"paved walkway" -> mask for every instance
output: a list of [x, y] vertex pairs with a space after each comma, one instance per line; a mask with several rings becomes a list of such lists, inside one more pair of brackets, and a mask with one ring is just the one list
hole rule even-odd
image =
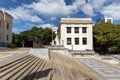
[[81, 58], [83, 59], [78, 59], [80, 63], [81, 63], [97, 74], [101, 79], [102, 80], [120, 80], [120, 69], [118, 69], [104, 63], [92, 58]]

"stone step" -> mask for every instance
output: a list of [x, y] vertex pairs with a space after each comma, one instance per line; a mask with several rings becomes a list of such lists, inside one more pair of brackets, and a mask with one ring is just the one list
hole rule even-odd
[[[15, 55], [12, 57], [5, 57], [8, 59], [0, 59], [0, 68], [1, 68], [10, 64], [18, 61], [24, 58], [30, 54], [21, 54], [19, 55]], [[4, 66], [3, 67], [3, 65], [4, 65]]]
[[35, 66], [30, 67], [29, 70], [25, 71], [24, 74], [23, 74], [16, 79], [20, 80], [24, 79], [28, 76], [31, 75], [33, 70], [36, 69], [36, 71], [37, 71], [36, 67], [40, 66], [38, 65], [41, 64], [43, 60], [41, 59], [39, 59], [37, 63], [36, 62]]
[[28, 55], [16, 61], [6, 65], [1, 66], [0, 68], [0, 72], [2, 72], [18, 64], [30, 58], [31, 57], [33, 56], [30, 55]]
[[40, 59], [39, 58], [35, 58], [37, 59], [28, 65], [24, 67], [23, 68], [23, 69], [16, 73], [15, 76], [12, 76], [8, 79], [14, 80], [19, 79], [17, 80], [22, 80], [17, 78], [23, 78], [20, 76], [24, 75], [25, 77], [24, 73], [27, 71], [30, 71], [35, 68], [38, 63]]
[[[42, 71], [46, 64], [46, 60], [45, 62], [44, 60], [42, 64], [44, 65], [39, 66], [39, 69], [38, 69], [36, 74], [35, 75], [33, 80], [38, 80], [40, 77]], [[27, 78], [26, 80], [28, 80]]]
[[26, 63], [34, 57], [30, 57], [32, 58], [27, 59], [24, 61], [20, 63], [19, 63], [14, 66], [10, 68], [5, 70], [4, 72], [4, 69], [2, 73], [2, 70], [0, 70], [1, 76], [0, 74], [0, 79], [3, 75], [4, 76], [16, 69], [20, 66]]
[[36, 80], [51, 80], [50, 77], [51, 77], [50, 74], [52, 72], [52, 68], [48, 67], [47, 67], [46, 63], [42, 70], [40, 74], [38, 79]]
[[1, 75], [0, 79], [1, 77], [1, 80], [10, 79], [8, 78], [14, 75], [18, 72], [24, 68], [32, 62], [35, 62], [33, 61], [37, 59], [33, 56], [34, 57], [27, 59], [29, 60], [26, 60], [15, 66], [7, 70], [2, 73], [1, 73], [0, 77]]
[[33, 70], [25, 79], [26, 80], [31, 80], [35, 79], [35, 74], [39, 73], [38, 70], [39, 69], [43, 70], [41, 69], [43, 68], [39, 66], [44, 66], [44, 65], [46, 61], [42, 60], [41, 64], [40, 64], [34, 69]]

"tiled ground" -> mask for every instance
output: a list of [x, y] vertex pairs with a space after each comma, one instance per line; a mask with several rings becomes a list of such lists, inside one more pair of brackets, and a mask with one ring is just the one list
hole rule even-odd
[[104, 63], [92, 58], [84, 58], [82, 59], [78, 59], [80, 63], [84, 64], [84, 65], [94, 72], [99, 76], [101, 76], [99, 77], [103, 80], [120, 80], [120, 69], [118, 69]]

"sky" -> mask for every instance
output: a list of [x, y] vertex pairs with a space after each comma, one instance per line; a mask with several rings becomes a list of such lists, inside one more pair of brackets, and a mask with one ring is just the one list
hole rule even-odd
[[12, 25], [13, 29], [13, 33], [18, 33], [18, 34], [23, 31], [31, 29], [33, 26], [44, 27], [42, 28], [49, 27], [58, 27], [58, 25], [60, 18], [92, 18], [94, 23], [100, 18], [104, 16], [113, 18], [115, 24], [120, 24], [120, 0], [0, 0], [0, 10], [2, 10], [8, 13], [13, 16], [13, 23]]

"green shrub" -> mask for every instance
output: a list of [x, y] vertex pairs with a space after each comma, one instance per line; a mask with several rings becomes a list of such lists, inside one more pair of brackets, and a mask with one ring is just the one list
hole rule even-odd
[[12, 44], [8, 45], [8, 48], [15, 48], [17, 46], [15, 44]]

